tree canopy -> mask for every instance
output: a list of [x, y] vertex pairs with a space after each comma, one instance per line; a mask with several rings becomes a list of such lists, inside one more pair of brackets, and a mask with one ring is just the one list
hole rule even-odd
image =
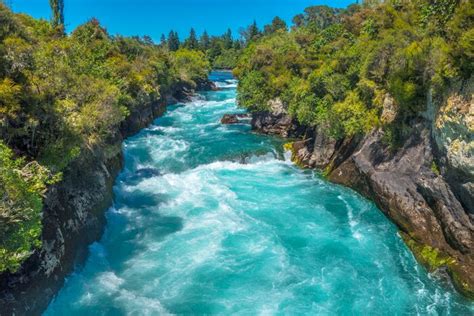
[[14, 272], [36, 247], [40, 247], [42, 200], [48, 185], [61, 179], [61, 174], [75, 160], [92, 150], [99, 150], [105, 153], [111, 152], [110, 141], [119, 131], [120, 126], [130, 113], [159, 100], [173, 85], [177, 86], [183, 83], [193, 86], [206, 79], [210, 68], [209, 62], [200, 50], [180, 49], [176, 32], [172, 32], [171, 49], [153, 43], [150, 38], [111, 36], [96, 18], [74, 29], [71, 34], [58, 36], [57, 27], [63, 24], [62, 2], [50, 1], [55, 11], [53, 21], [36, 20], [26, 15], [13, 13], [4, 5], [0, 3], [0, 272], [7, 270]]
[[[264, 36], [258, 35], [254, 24], [244, 34], [254, 38], [244, 50], [234, 71], [235, 75], [240, 79], [238, 101], [243, 107], [260, 111], [269, 110], [269, 101], [277, 98], [283, 101], [289, 113], [302, 124], [310, 126], [324, 126], [323, 131], [337, 139], [366, 133], [375, 127], [382, 127], [386, 132], [388, 142], [394, 146], [410, 129], [410, 121], [422, 115], [426, 111], [427, 99], [440, 97], [452, 83], [468, 79], [473, 74], [474, 28], [474, 9], [472, 1], [443, 0], [437, 1], [422, 0], [418, 1], [374, 1], [350, 6], [346, 9], [336, 9], [325, 6], [311, 6], [293, 19], [294, 25], [290, 31], [285, 31], [282, 23], [277, 21], [265, 27]], [[393, 98], [397, 108], [396, 120], [392, 122], [384, 122], [381, 118], [385, 98]], [[279, 32], [275, 32], [275, 25], [281, 25]]]

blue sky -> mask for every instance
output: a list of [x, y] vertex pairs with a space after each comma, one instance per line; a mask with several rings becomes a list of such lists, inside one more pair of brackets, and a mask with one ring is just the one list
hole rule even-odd
[[[326, 4], [337, 7], [344, 7], [356, 1], [344, 0], [329, 1], [324, 0], [188, 0], [65, 0], [65, 19], [68, 32], [92, 17], [98, 18], [111, 34], [134, 35], [148, 35], [158, 42], [162, 33], [168, 34], [170, 28], [179, 32], [181, 38], [186, 37], [190, 28], [194, 27], [199, 34], [206, 29], [210, 34], [220, 35], [230, 27], [236, 36], [240, 27], [249, 25], [255, 19], [260, 27], [270, 22], [273, 17], [277, 15], [289, 22], [294, 15], [302, 12], [304, 8], [311, 5]], [[35, 17], [49, 19], [50, 15], [49, 0], [5, 0], [6, 3], [10, 3], [14, 11], [27, 13]]]

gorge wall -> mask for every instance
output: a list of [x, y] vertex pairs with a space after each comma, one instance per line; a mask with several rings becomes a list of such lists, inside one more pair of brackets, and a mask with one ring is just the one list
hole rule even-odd
[[[51, 300], [63, 285], [65, 277], [72, 272], [77, 264], [81, 264], [86, 258], [89, 245], [101, 237], [105, 224], [105, 212], [112, 202], [113, 195], [112, 188], [116, 177], [122, 168], [123, 158], [121, 146], [123, 139], [134, 134], [151, 123], [157, 117], [161, 116], [166, 109], [166, 105], [187, 99], [193, 92], [193, 87], [185, 83], [179, 83], [165, 92], [159, 101], [144, 105], [132, 112], [108, 140], [105, 146], [84, 150], [78, 158], [70, 164], [65, 171], [61, 182], [50, 187], [45, 198], [43, 212], [42, 248], [35, 251], [32, 255], [21, 267], [17, 274], [5, 273], [0, 275], [0, 315], [38, 315], [45, 310]], [[197, 89], [211, 89], [213, 85], [209, 82], [199, 82]]]
[[[384, 139], [383, 129], [375, 129], [368, 135], [336, 140], [325, 135], [323, 127], [306, 127], [299, 124], [287, 114], [286, 107], [280, 100], [274, 100], [269, 103], [270, 112], [253, 113], [252, 128], [265, 134], [274, 134], [296, 140], [285, 147], [293, 151], [292, 160], [301, 167], [320, 169], [329, 180], [352, 188], [375, 202], [382, 211], [398, 226], [401, 236], [419, 261], [430, 271], [448, 272], [456, 288], [467, 297], [474, 298], [474, 211], [473, 204], [474, 190], [474, 126], [473, 81], [469, 80], [458, 84], [439, 100], [427, 100], [427, 110], [422, 117], [412, 121], [411, 131], [399, 148], [391, 148]], [[397, 109], [392, 98], [386, 94], [382, 118], [387, 123], [396, 117]]]

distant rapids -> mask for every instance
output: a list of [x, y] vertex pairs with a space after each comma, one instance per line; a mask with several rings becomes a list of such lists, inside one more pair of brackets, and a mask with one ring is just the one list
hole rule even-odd
[[327, 182], [315, 172], [297, 169], [283, 151], [282, 140], [252, 133], [248, 124], [220, 125], [220, 118], [227, 113], [244, 113], [236, 105], [236, 82], [228, 73], [213, 73], [211, 77], [221, 90], [199, 93], [192, 102], [170, 106], [165, 115], [124, 143], [125, 166], [114, 187], [114, 204], [107, 213], [108, 224], [103, 239], [91, 246], [88, 261], [68, 278], [64, 287], [44, 315], [165, 315], [170, 314], [317, 315], [467, 315], [474, 312], [473, 305], [465, 301], [444, 282], [428, 274], [417, 262], [397, 234], [397, 230], [372, 203], [349, 190]]

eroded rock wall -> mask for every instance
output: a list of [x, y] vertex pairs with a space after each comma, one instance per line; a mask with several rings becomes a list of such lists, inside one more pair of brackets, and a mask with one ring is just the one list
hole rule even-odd
[[[384, 133], [382, 129], [375, 130], [363, 137], [355, 137], [337, 140], [327, 136], [322, 127], [311, 128], [300, 126], [280, 107], [274, 112], [253, 113], [252, 127], [260, 132], [298, 139], [292, 143], [293, 160], [302, 167], [321, 169], [326, 177], [333, 182], [349, 186], [374, 201], [385, 214], [399, 227], [402, 236], [417, 258], [429, 271], [440, 270], [447, 271], [459, 291], [474, 299], [474, 219], [473, 215], [474, 147], [474, 126], [473, 85], [472, 80], [453, 87], [446, 96], [437, 101], [429, 100], [427, 115], [411, 122], [412, 130], [400, 147], [394, 150], [384, 142]], [[397, 107], [392, 98], [386, 94], [382, 119], [387, 124], [396, 118]]]
[[[193, 87], [183, 83], [170, 88], [159, 101], [144, 105], [131, 112], [129, 116], [108, 140], [106, 145], [86, 150], [63, 172], [63, 181], [49, 188], [44, 202], [43, 215], [42, 248], [34, 252], [16, 274], [6, 273], [0, 275], [0, 315], [40, 315], [63, 285], [65, 277], [74, 270], [75, 265], [83, 262], [87, 255], [88, 246], [101, 238], [105, 224], [105, 212], [111, 204], [113, 196], [112, 187], [116, 177], [122, 168], [123, 156], [121, 146], [124, 138], [134, 134], [151, 123], [153, 119], [163, 114], [167, 104], [188, 100], [193, 91]], [[196, 88], [203, 89], [214, 86], [209, 81]]]

